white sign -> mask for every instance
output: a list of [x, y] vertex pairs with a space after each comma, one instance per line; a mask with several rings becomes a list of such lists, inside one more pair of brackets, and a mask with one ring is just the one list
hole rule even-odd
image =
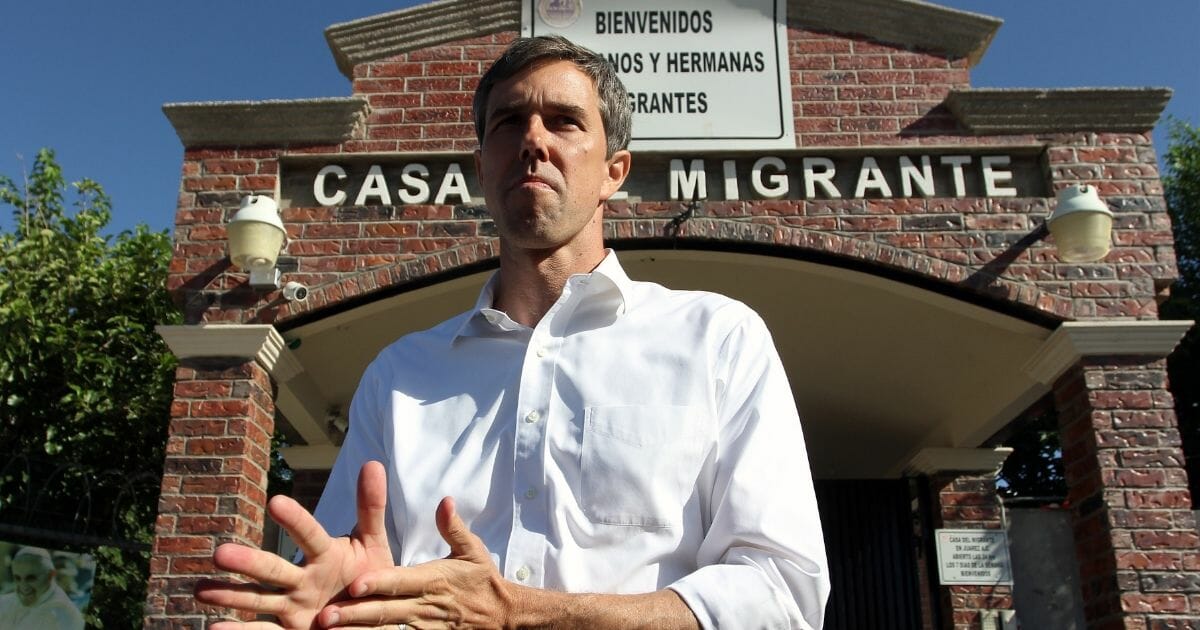
[[650, 5], [642, 0], [526, 0], [523, 4], [523, 36], [560, 34], [607, 57], [615, 66], [628, 91], [633, 113], [633, 150], [795, 148], [786, 29], [786, 0], [660, 0]]
[[939, 578], [941, 584], [960, 584], [983, 585], [1012, 584], [1012, 573], [1006, 531], [994, 529], [936, 529]]

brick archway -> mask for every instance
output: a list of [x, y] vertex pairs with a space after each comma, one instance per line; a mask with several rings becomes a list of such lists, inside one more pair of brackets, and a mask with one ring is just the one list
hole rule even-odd
[[[979, 269], [884, 243], [802, 227], [750, 222], [728, 218], [699, 218], [680, 223], [670, 219], [609, 220], [605, 226], [605, 238], [618, 249], [649, 248], [718, 249], [748, 247], [769, 255], [812, 259], [923, 286], [956, 297], [1005, 307], [1045, 321], [1063, 320], [1072, 318], [1072, 299], [1045, 290], [1032, 283], [1013, 280], [984, 269]], [[311, 288], [308, 301], [275, 304], [259, 309], [249, 321], [287, 325], [292, 321], [320, 319], [327, 308], [345, 309], [349, 304], [366, 302], [404, 290], [411, 284], [465, 271], [472, 272], [495, 265], [500, 250], [497, 239], [474, 239], [441, 251], [424, 254], [402, 262], [372, 267]]]

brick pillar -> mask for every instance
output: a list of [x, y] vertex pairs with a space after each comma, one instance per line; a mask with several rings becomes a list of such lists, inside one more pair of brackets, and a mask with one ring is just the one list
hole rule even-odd
[[[940, 472], [930, 476], [930, 486], [937, 508], [935, 514], [936, 527], [947, 529], [1004, 529], [1000, 504], [995, 487], [995, 470], [966, 472], [960, 471]], [[977, 629], [981, 627], [983, 610], [1013, 610], [1012, 585], [940, 585], [939, 592], [944, 627], [958, 630]]]
[[331, 471], [327, 469], [298, 469], [293, 471], [292, 490], [291, 497], [307, 509], [313, 511], [324, 489]]
[[1200, 539], [1191, 505], [1173, 399], [1168, 390], [1164, 359], [1141, 356], [1091, 356], [1085, 356], [1060, 376], [1053, 387], [1060, 424], [1064, 465], [1074, 520], [1075, 542], [1088, 627], [1101, 629], [1200, 628]]
[[223, 542], [236, 542], [257, 547], [262, 544], [271, 439], [274, 429], [275, 409], [270, 372], [284, 350], [282, 340], [272, 326], [164, 326], [157, 329], [180, 360], [176, 378], [150, 571], [145, 622], [145, 628], [204, 628], [208, 617], [250, 618], [197, 605], [192, 595], [197, 578], [217, 575], [210, 558], [215, 548]]
[[[945, 448], [927, 447], [919, 451], [906, 466], [907, 473], [927, 475], [933, 515], [933, 527], [937, 529], [1004, 529], [1000, 501], [995, 488], [996, 475], [1012, 448]], [[940, 605], [942, 628], [957, 630], [981, 628], [984, 611], [1013, 610], [1012, 585], [972, 585], [954, 584], [938, 586], [935, 598]], [[937, 572], [937, 557], [930, 555], [928, 571]]]

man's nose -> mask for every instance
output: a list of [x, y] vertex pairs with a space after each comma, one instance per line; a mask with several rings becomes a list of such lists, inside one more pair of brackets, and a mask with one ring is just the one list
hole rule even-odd
[[548, 161], [547, 131], [540, 116], [531, 116], [526, 125], [522, 141], [520, 157], [522, 161]]

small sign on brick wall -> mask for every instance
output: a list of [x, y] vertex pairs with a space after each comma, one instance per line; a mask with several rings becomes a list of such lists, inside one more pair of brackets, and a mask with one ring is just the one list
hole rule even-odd
[[938, 529], [936, 533], [939, 579], [940, 584], [985, 585], [1012, 584], [1012, 572], [1006, 531], [997, 529]]

